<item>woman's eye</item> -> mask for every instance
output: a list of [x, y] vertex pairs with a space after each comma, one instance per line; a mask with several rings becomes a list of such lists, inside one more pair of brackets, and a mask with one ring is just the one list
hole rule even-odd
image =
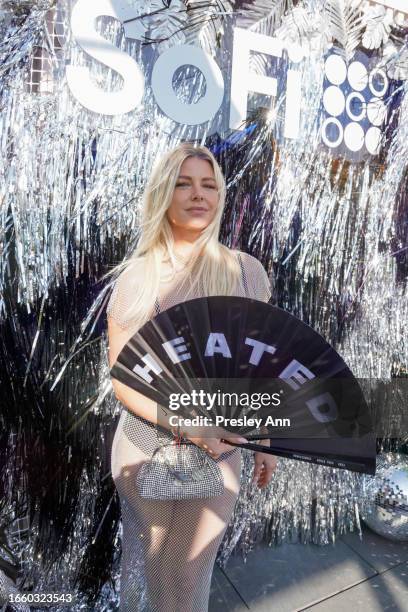
[[[177, 182], [176, 185], [176, 187], [190, 187], [190, 183], [186, 182]], [[216, 185], [210, 184], [204, 184], [203, 187], [205, 189], [209, 189], [213, 190], [217, 189]]]

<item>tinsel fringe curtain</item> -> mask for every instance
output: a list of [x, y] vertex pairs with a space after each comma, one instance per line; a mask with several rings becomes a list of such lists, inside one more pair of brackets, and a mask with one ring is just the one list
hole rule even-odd
[[[174, 2], [162, 8], [148, 25], [149, 41], [126, 37], [117, 21], [100, 22], [101, 33], [147, 68], [166, 47], [186, 41], [204, 47], [226, 67], [231, 58], [220, 43], [233, 37], [227, 13], [236, 13], [235, 24], [267, 35], [280, 34], [314, 50], [302, 64], [302, 114], [299, 138], [294, 142], [277, 138], [269, 114], [254, 108], [240, 136], [226, 135], [222, 121], [211, 130], [176, 124], [160, 112], [149, 88], [142, 108], [116, 118], [87, 112], [69, 93], [64, 65], [88, 62], [72, 38], [68, 25], [71, 3], [58, 2], [57, 29], [50, 27], [49, 11], [53, 3], [12, 0], [2, 5], [0, 60], [0, 174], [0, 387], [1, 391], [0, 438], [0, 569], [18, 578], [19, 588], [48, 592], [77, 590], [79, 597], [88, 596], [97, 610], [113, 610], [117, 604], [120, 521], [118, 501], [109, 472], [109, 451], [119, 409], [111, 393], [107, 366], [104, 309], [110, 288], [101, 277], [132, 250], [137, 240], [139, 199], [154, 160], [167, 149], [186, 139], [204, 143], [216, 153], [227, 178], [228, 194], [221, 236], [223, 243], [252, 253], [267, 267], [274, 285], [274, 302], [309, 323], [337, 348], [357, 377], [386, 380], [407, 373], [407, 217], [408, 110], [407, 81], [400, 80], [392, 102], [398, 109], [380, 156], [353, 162], [334, 156], [317, 142], [325, 56], [331, 36], [350, 58], [355, 48], [380, 36], [364, 13], [354, 13], [347, 2], [225, 2], [221, 5]], [[364, 498], [364, 479], [349, 473], [282, 460], [268, 490], [260, 492], [248, 486], [252, 458], [248, 453], [243, 464], [243, 488], [218, 556], [224, 565], [234, 549], [246, 555], [256, 542], [310, 541], [323, 544], [334, 540], [336, 534], [359, 527], [359, 508]], [[390, 66], [403, 72], [407, 35], [406, 25], [394, 22], [378, 41], [380, 51], [390, 42], [396, 47]], [[29, 73], [40, 47], [46, 50], [51, 78], [47, 91], [33, 91]], [[121, 86], [115, 73], [91, 61], [92, 75], [108, 91]], [[252, 59], [254, 71], [266, 69], [260, 57]], [[407, 431], [394, 447], [407, 442]], [[199, 76], [189, 86], [199, 90]], [[139, 2], [130, 2], [141, 15]], [[386, 23], [377, 10], [377, 23]]]

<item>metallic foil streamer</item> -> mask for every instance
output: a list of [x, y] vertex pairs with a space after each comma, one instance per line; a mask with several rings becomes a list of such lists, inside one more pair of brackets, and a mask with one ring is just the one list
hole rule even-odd
[[[237, 12], [236, 24], [267, 35], [277, 34], [311, 53], [300, 63], [284, 55], [278, 69], [292, 68], [301, 71], [302, 97], [299, 137], [295, 142], [281, 136], [285, 97], [263, 111], [250, 99], [251, 114], [246, 131], [230, 136], [225, 130], [225, 119], [217, 118], [211, 128], [180, 126], [162, 114], [148, 88], [142, 108], [119, 117], [99, 116], [83, 108], [69, 93], [65, 75], [66, 62], [88, 66], [98, 86], [112, 91], [122, 86], [117, 74], [85, 56], [70, 37], [69, 18], [71, 1], [58, 2], [58, 28], [52, 27], [51, 2], [14, 1], [2, 8], [0, 59], [0, 259], [1, 387], [8, 399], [2, 407], [2, 446], [6, 447], [2, 484], [7, 502], [0, 509], [10, 527], [10, 542], [20, 565], [19, 584], [42, 591], [78, 591], [79, 598], [72, 610], [90, 609], [84, 597], [86, 576], [95, 574], [93, 609], [113, 610], [117, 604], [120, 543], [117, 506], [106, 457], [119, 407], [112, 396], [107, 367], [103, 312], [110, 288], [97, 283], [103, 274], [130, 252], [136, 243], [141, 195], [155, 158], [182, 140], [193, 140], [211, 145], [223, 166], [229, 187], [222, 237], [225, 242], [259, 256], [273, 277], [275, 302], [312, 325], [337, 348], [358, 378], [387, 380], [407, 371], [407, 229], [408, 97], [406, 83], [391, 100], [395, 110], [380, 156], [355, 163], [334, 157], [322, 146], [319, 132], [324, 60], [332, 33], [323, 0], [300, 3], [282, 19], [291, 1], [236, 3], [171, 3], [168, 20], [162, 11], [151, 17], [142, 12], [141, 3], [131, 0], [145, 33], [143, 40], [130, 36], [112, 19], [98, 19], [101, 34], [134, 57], [147, 74], [162, 50], [183, 38], [208, 50], [227, 72], [230, 68], [231, 11]], [[219, 562], [225, 564], [234, 549], [246, 556], [257, 541], [331, 543], [338, 534], [359, 527], [359, 509], [364, 503], [364, 481], [355, 474], [281, 459], [271, 485], [262, 492], [249, 486], [253, 457], [244, 452], [241, 493], [219, 553]], [[58, 453], [62, 486], [49, 487], [47, 467], [52, 447]], [[192, 72], [188, 89], [179, 75], [179, 93], [187, 99], [201, 93], [201, 76]], [[404, 42], [394, 43], [391, 65], [404, 67]], [[43, 57], [40, 82], [32, 84], [32, 59]], [[252, 57], [252, 70], [265, 71], [270, 67], [265, 58]], [[344, 31], [339, 33], [350, 50], [357, 41]], [[110, 545], [98, 554], [97, 544], [104, 540]], [[158, 3], [150, 2], [145, 13], [154, 12]], [[377, 33], [370, 31], [365, 39], [373, 40]], [[404, 24], [398, 25], [402, 42]]]

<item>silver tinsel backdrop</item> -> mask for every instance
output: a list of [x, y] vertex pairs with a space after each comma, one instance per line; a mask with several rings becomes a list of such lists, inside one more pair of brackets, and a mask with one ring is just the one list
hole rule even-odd
[[[140, 197], [154, 160], [184, 139], [206, 144], [214, 151], [225, 173], [229, 187], [221, 240], [258, 257], [271, 274], [275, 303], [308, 322], [336, 347], [356, 376], [367, 384], [367, 399], [390, 401], [387, 381], [408, 377], [408, 290], [408, 13], [398, 13], [373, 2], [346, 0], [220, 0], [216, 2], [193, 0], [128, 0], [129, 20], [123, 25], [112, 17], [98, 17], [97, 27], [102, 36], [137, 60], [147, 82], [142, 107], [117, 116], [96, 114], [80, 105], [67, 87], [66, 65], [88, 65], [95, 83], [104, 91], [117, 91], [123, 86], [119, 74], [87, 56], [76, 43], [70, 29], [71, 1], [8, 0], [0, 7], [0, 387], [1, 391], [0, 574], [16, 579], [20, 589], [78, 593], [78, 611], [88, 595], [94, 610], [114, 610], [117, 603], [120, 526], [118, 502], [109, 473], [109, 449], [120, 407], [112, 396], [107, 367], [105, 307], [111, 286], [101, 277], [136, 246]], [[160, 110], [149, 83], [152, 67], [164, 50], [179, 44], [193, 44], [206, 50], [220, 66], [229, 92], [235, 26], [281, 39], [285, 52], [272, 70], [298, 70], [302, 86], [298, 137], [290, 140], [282, 135], [286, 92], [279, 90], [273, 107], [268, 97], [250, 95], [248, 118], [240, 131], [228, 130], [228, 92], [214, 120], [197, 126], [179, 125]], [[331, 543], [339, 533], [360, 528], [359, 513], [365, 502], [366, 479], [355, 474], [281, 459], [269, 489], [261, 492], [248, 485], [252, 456], [245, 455], [241, 493], [219, 553], [219, 562], [225, 564], [234, 549], [246, 555], [257, 541]], [[371, 113], [371, 125], [344, 127], [344, 143], [336, 147], [322, 139], [323, 120], [338, 126], [336, 102], [344, 96], [327, 66], [331, 54], [346, 71], [353, 61], [384, 71], [387, 92], [380, 103], [383, 120]], [[383, 445], [404, 449], [408, 436], [404, 423], [404, 388], [391, 388], [397, 420], [383, 423]], [[194, 104], [206, 91], [201, 73], [185, 66], [174, 74], [173, 85], [181, 101]], [[252, 72], [269, 75], [272, 65], [267, 55], [252, 54], [250, 60]], [[374, 144], [365, 136], [365, 148], [355, 144], [352, 131], [373, 130]], [[352, 112], [364, 115], [364, 103]]]

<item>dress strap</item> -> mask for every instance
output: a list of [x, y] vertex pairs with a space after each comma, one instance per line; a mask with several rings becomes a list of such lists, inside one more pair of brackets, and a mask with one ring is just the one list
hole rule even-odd
[[248, 297], [249, 295], [248, 285], [247, 278], [246, 274], [241, 255], [242, 254], [238, 253], [238, 257], [239, 263], [241, 270], [241, 275], [243, 287], [244, 287], [245, 297]]
[[155, 300], [154, 306], [156, 315], [161, 313], [159, 312], [161, 312], [159, 302], [157, 298]]

